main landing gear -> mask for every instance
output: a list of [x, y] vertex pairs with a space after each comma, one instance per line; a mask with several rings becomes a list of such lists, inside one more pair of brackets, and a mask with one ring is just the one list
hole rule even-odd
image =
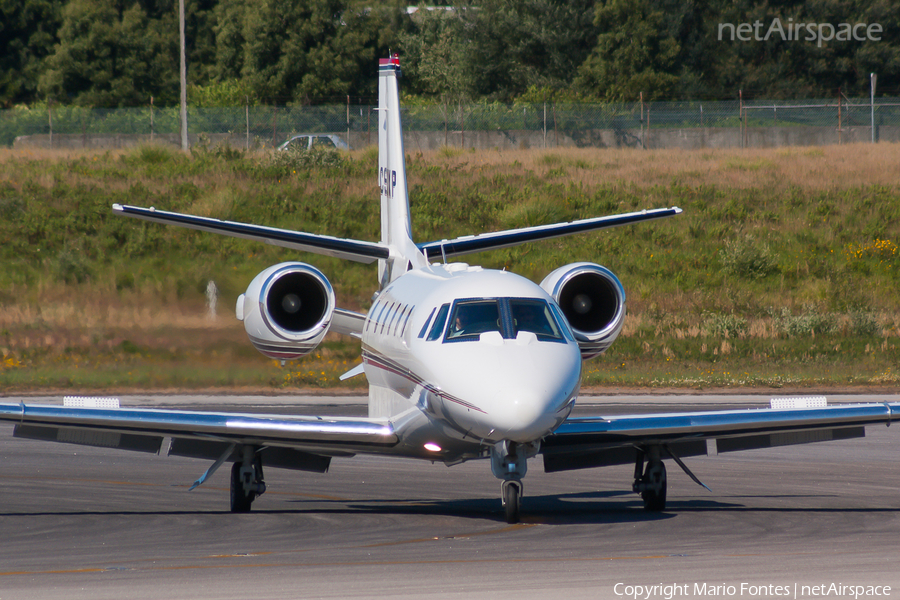
[[[695, 483], [711, 491], [687, 466], [668, 445], [651, 445], [646, 447], [637, 448], [637, 452], [634, 473], [633, 491], [641, 495], [645, 510], [652, 512], [660, 512], [665, 510], [667, 486], [666, 469], [660, 455], [663, 449]], [[646, 458], [646, 468], [643, 467]]]
[[250, 511], [252, 503], [256, 498], [264, 493], [266, 489], [263, 473], [261, 458], [256, 453], [254, 448], [250, 446], [244, 446], [240, 448], [242, 455], [242, 460], [232, 464], [230, 493], [231, 503], [231, 512], [242, 513]]
[[[652, 512], [660, 512], [665, 510], [667, 486], [666, 469], [660, 455], [661, 446], [650, 446], [645, 449], [638, 449], [636, 458], [634, 476], [633, 491], [641, 495], [645, 510]], [[646, 468], [642, 470], [646, 458]]]
[[495, 445], [491, 450], [491, 464], [493, 475], [502, 480], [501, 487], [501, 499], [504, 509], [507, 523], [512, 524], [518, 523], [520, 519], [520, 511], [524, 488], [522, 480], [527, 471], [527, 458], [536, 455], [539, 449], [539, 442], [524, 444], [508, 441], [504, 441]]

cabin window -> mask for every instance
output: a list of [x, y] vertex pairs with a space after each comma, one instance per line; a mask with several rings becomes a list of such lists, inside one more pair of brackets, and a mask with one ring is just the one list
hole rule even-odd
[[433, 308], [428, 317], [424, 323], [417, 337], [422, 338], [424, 337], [428, 329], [432, 317], [437, 309]]
[[391, 329], [397, 316], [399, 313], [400, 303], [395, 303], [391, 308], [389, 312], [382, 331], [386, 330], [389, 335], [391, 334]]
[[401, 338], [404, 334], [408, 324], [415, 306], [410, 306], [408, 311], [403, 321], [399, 334]]
[[440, 308], [430, 331], [427, 337], [427, 341], [434, 341], [441, 337], [443, 331], [450, 305], [448, 304], [443, 304]]
[[384, 316], [383, 320], [381, 320], [381, 325], [379, 333], [384, 333], [385, 327], [389, 321], [392, 314], [395, 308], [395, 303], [390, 304], [390, 308]]

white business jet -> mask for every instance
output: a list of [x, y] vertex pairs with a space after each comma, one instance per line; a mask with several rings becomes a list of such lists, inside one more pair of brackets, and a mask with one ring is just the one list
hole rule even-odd
[[501, 498], [508, 523], [518, 522], [528, 460], [542, 454], [546, 472], [634, 463], [634, 488], [649, 511], [664, 511], [666, 499], [665, 459], [671, 458], [699, 484], [680, 457], [860, 436], [868, 424], [890, 423], [900, 404], [816, 405], [753, 410], [583, 418], [570, 417], [580, 386], [582, 361], [607, 349], [621, 331], [625, 315], [625, 293], [619, 279], [605, 267], [586, 262], [563, 265], [537, 284], [510, 272], [485, 269], [450, 260], [466, 254], [678, 215], [679, 208], [665, 208], [418, 244], [412, 240], [398, 90], [399, 60], [395, 55], [379, 63], [379, 184], [381, 192], [381, 242], [358, 241], [114, 204], [116, 214], [274, 244], [292, 249], [378, 265], [378, 289], [367, 315], [336, 308], [333, 288], [324, 274], [309, 264], [287, 261], [260, 272], [237, 302], [236, 317], [242, 321], [253, 345], [266, 356], [287, 361], [312, 352], [329, 331], [357, 337], [362, 343], [362, 364], [344, 376], [365, 375], [369, 383], [369, 418], [313, 417], [121, 408], [88, 399], [54, 406], [0, 403], [0, 419], [16, 422], [16, 437], [158, 452], [168, 439], [168, 453], [214, 461], [194, 485], [201, 485], [220, 465], [231, 461], [231, 510], [244, 513], [265, 489], [263, 466], [326, 472], [332, 458], [364, 453], [416, 458], [454, 465], [471, 459], [489, 458], [492, 472], [501, 482]]

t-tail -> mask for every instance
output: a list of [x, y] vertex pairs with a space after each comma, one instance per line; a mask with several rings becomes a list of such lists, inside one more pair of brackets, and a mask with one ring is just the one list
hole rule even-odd
[[399, 58], [397, 54], [379, 61], [379, 171], [378, 175], [381, 194], [381, 242], [390, 249], [390, 257], [379, 260], [379, 279], [382, 287], [411, 269], [426, 265], [425, 257], [412, 240], [407, 181], [400, 112], [399, 86], [400, 68]]

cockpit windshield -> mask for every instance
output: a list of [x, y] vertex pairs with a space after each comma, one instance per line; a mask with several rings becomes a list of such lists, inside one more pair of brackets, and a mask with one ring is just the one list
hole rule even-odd
[[565, 342], [561, 327], [547, 302], [541, 299], [519, 298], [493, 298], [491, 299], [472, 299], [458, 300], [452, 307], [444, 342], [477, 341], [484, 332], [499, 332], [504, 339], [515, 339], [520, 332], [531, 332], [541, 341], [552, 341]]
[[515, 334], [521, 331], [534, 332], [539, 338], [546, 337], [554, 339], [561, 339], [560, 330], [547, 303], [541, 300], [515, 299], [510, 299], [509, 303]]
[[463, 337], [471, 337], [475, 339], [482, 333], [493, 331], [501, 332], [501, 325], [499, 305], [497, 300], [476, 300], [459, 302], [455, 305], [447, 335], [445, 340], [452, 340]]

